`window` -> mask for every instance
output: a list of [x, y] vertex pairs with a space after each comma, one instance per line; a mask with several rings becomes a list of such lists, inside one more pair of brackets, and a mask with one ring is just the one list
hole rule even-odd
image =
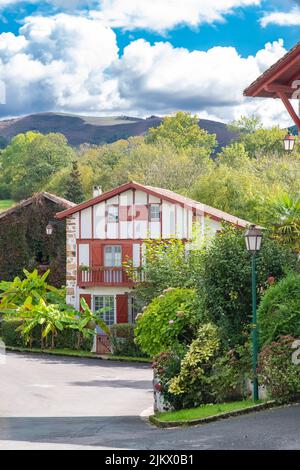
[[122, 249], [120, 245], [106, 245], [104, 248], [104, 266], [107, 267], [122, 267]]
[[150, 207], [150, 221], [160, 221], [160, 205], [158, 204], [151, 204]]
[[106, 325], [110, 326], [114, 324], [115, 322], [115, 307], [114, 296], [106, 295], [102, 296], [94, 296], [94, 311], [105, 321]]
[[116, 206], [110, 205], [112, 206], [108, 206], [108, 212], [107, 210], [108, 218], [108, 223], [118, 223], [119, 219], [119, 210], [118, 206]]

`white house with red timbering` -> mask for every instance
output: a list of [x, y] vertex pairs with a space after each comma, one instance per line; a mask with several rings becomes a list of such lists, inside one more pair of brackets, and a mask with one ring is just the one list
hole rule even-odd
[[143, 247], [145, 239], [164, 239], [177, 238], [188, 242], [192, 239], [193, 225], [197, 224], [203, 234], [208, 230], [213, 234], [220, 230], [222, 221], [226, 221], [238, 227], [246, 227], [249, 222], [224, 212], [165, 189], [149, 186], [145, 186], [135, 182], [130, 182], [103, 194], [99, 188], [94, 198], [57, 214], [57, 219], [66, 219], [67, 253], [67, 303], [79, 309], [80, 299], [84, 298], [93, 311], [103, 308], [105, 322], [109, 325], [134, 321], [135, 315], [132, 292], [133, 282], [126, 273], [123, 264], [128, 258], [132, 259], [134, 267], [140, 268], [143, 257]]

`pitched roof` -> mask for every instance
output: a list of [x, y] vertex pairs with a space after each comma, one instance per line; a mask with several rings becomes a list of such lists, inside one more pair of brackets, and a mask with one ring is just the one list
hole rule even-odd
[[38, 199], [40, 198], [44, 198], [60, 206], [65, 208], [65, 210], [70, 209], [76, 206], [74, 203], [58, 196], [47, 192], [38, 192], [40, 193], [36, 193], [31, 197], [16, 204], [7, 210], [0, 213], [0, 219], [2, 219], [9, 215], [10, 215], [19, 210], [33, 203]]
[[154, 196], [172, 203], [177, 203], [183, 206], [186, 206], [206, 215], [214, 219], [219, 221], [223, 220], [237, 226], [244, 227], [250, 225], [250, 222], [239, 218], [227, 213], [181, 195], [169, 190], [161, 188], [143, 185], [133, 181], [128, 183], [127, 183], [80, 204], [70, 209], [65, 210], [56, 214], [57, 219], [62, 219], [82, 210], [104, 201], [130, 189], [134, 189], [144, 191]]
[[269, 97], [276, 98], [277, 96], [275, 92], [267, 88], [270, 85], [282, 86], [289, 98], [295, 90], [291, 86], [292, 82], [297, 79], [300, 79], [300, 42], [299, 42], [280, 59], [268, 69], [243, 91], [245, 96], [260, 97]]

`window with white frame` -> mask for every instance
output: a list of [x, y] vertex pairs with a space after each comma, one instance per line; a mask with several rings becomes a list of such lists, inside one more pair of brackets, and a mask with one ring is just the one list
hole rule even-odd
[[107, 209], [107, 217], [108, 223], [118, 223], [119, 219], [119, 207], [114, 205], [109, 205]]
[[104, 266], [107, 267], [121, 267], [122, 265], [122, 247], [119, 245], [106, 245], [104, 248]]
[[94, 310], [105, 322], [107, 326], [112, 326], [115, 322], [115, 305], [114, 296], [108, 295], [96, 295], [98, 296], [94, 296]]
[[151, 204], [150, 207], [150, 221], [160, 221], [160, 204]]

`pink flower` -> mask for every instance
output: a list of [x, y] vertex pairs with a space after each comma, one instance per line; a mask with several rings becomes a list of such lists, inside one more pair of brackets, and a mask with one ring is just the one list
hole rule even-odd
[[162, 387], [160, 383], [156, 383], [154, 387], [156, 391], [161, 392], [162, 391]]
[[174, 320], [169, 320], [169, 324], [172, 325], [174, 324]]

